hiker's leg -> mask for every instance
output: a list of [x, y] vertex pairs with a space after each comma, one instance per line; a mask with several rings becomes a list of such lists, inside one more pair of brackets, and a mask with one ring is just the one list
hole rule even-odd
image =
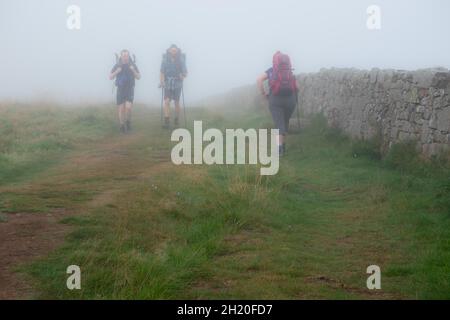
[[126, 129], [127, 131], [131, 130], [131, 118], [132, 102], [128, 101], [127, 101], [124, 108], [125, 110], [125, 121]]
[[283, 102], [283, 97], [273, 96], [269, 96], [269, 109], [271, 113], [273, 120], [275, 128], [279, 130], [279, 134], [277, 137], [277, 143], [280, 155], [284, 154], [284, 145], [285, 141], [284, 136], [286, 134], [287, 128], [286, 130], [285, 114], [283, 106], [284, 100]]
[[171, 95], [170, 90], [166, 89], [164, 91], [164, 106], [163, 110], [164, 114], [164, 122], [163, 127], [165, 128], [169, 128], [170, 111], [170, 107]]
[[126, 117], [125, 119], [126, 121], [131, 120], [131, 112], [133, 103], [129, 101], [127, 101], [124, 106], [125, 106], [125, 113]]
[[170, 98], [165, 98], [164, 101], [164, 117], [166, 118], [170, 118]]
[[118, 107], [118, 114], [119, 124], [122, 125], [124, 120], [123, 115], [123, 110], [125, 102], [124, 98], [123, 100], [123, 95], [122, 88], [120, 87], [117, 88], [116, 99], [116, 103]]
[[170, 118], [170, 102], [172, 98], [171, 95], [171, 90], [166, 88], [164, 91], [164, 117], [167, 118], [165, 119]]
[[119, 105], [118, 110], [118, 114], [120, 129], [123, 133], [124, 132], [125, 124], [126, 115], [125, 108], [125, 103], [122, 103], [124, 104]]
[[274, 127], [280, 131], [280, 134], [284, 134], [285, 128], [285, 118], [284, 111], [281, 104], [281, 97], [271, 96], [269, 99], [269, 109], [271, 113], [274, 125]]
[[118, 106], [118, 114], [119, 124], [121, 125], [123, 124], [125, 120], [124, 113], [125, 104], [122, 104]]
[[181, 112], [180, 104], [179, 100], [176, 100], [175, 103], [175, 125], [178, 125], [179, 124], [180, 110]]
[[125, 102], [124, 105], [124, 121], [125, 131], [127, 132], [131, 130], [131, 112], [132, 106], [134, 99], [134, 87], [125, 87], [123, 91], [123, 98]]
[[178, 125], [180, 116], [181, 109], [180, 104], [181, 91], [181, 87], [179, 88], [174, 89], [173, 96], [173, 97], [175, 104], [175, 125]]

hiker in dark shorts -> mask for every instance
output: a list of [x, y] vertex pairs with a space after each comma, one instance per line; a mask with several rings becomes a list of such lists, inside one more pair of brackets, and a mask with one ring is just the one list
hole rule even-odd
[[[262, 95], [263, 95], [269, 100], [269, 108], [274, 122], [275, 128], [279, 130], [279, 135], [277, 140], [279, 149], [279, 154], [283, 156], [286, 150], [285, 138], [288, 132], [289, 126], [289, 121], [295, 109], [297, 102], [298, 85], [292, 70], [290, 59], [287, 55], [277, 52], [273, 58], [273, 66], [258, 78], [258, 87]], [[268, 81], [269, 92], [263, 87], [267, 79]]]
[[120, 129], [123, 133], [130, 131], [131, 127], [131, 110], [134, 99], [134, 95], [135, 79], [140, 79], [141, 76], [135, 63], [131, 60], [130, 55], [128, 50], [122, 50], [119, 60], [116, 65], [112, 69], [110, 75], [110, 80], [116, 79], [115, 83], [117, 87], [117, 104], [119, 107], [118, 113]]
[[175, 106], [175, 112], [174, 125], [178, 126], [179, 122], [180, 108], [180, 98], [182, 90], [184, 78], [187, 76], [187, 70], [185, 60], [185, 56], [176, 45], [172, 45], [163, 56], [160, 71], [160, 85], [164, 90], [164, 127], [168, 129], [170, 122], [170, 102], [174, 100]]

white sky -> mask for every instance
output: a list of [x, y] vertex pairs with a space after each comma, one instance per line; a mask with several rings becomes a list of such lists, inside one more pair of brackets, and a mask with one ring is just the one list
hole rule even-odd
[[[186, 99], [192, 101], [242, 85], [254, 82], [257, 75], [269, 67], [273, 53], [279, 49], [290, 54], [297, 72], [317, 71], [323, 67], [389, 68], [410, 69], [440, 66], [450, 68], [450, 0], [317, 0], [311, 1], [289, 0], [158, 0], [148, 1], [130, 0], [126, 1], [108, 0], [0, 0], [1, 77], [0, 98], [20, 99], [53, 98], [63, 102], [77, 102], [91, 100], [112, 101], [112, 83], [106, 78], [114, 62], [114, 53], [126, 47], [136, 54], [142, 78], [136, 85], [136, 100], [148, 103], [158, 103], [161, 94], [157, 88], [161, 55], [171, 43], [177, 43], [187, 54], [189, 76], [185, 84]], [[366, 29], [367, 6], [375, 4], [381, 7], [381, 30], [373, 31]], [[71, 31], [66, 28], [67, 8], [71, 3], [81, 7], [81, 30]]]

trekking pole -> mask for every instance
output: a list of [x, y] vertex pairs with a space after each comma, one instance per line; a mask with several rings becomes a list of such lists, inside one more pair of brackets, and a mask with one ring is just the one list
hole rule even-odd
[[165, 87], [161, 86], [161, 101], [160, 116], [160, 121], [162, 126], [163, 124], [163, 102], [164, 98], [163, 100], [164, 94], [164, 88]]
[[182, 99], [184, 112], [184, 116], [185, 128], [187, 128], [186, 110], [185, 103], [184, 92], [184, 88], [183, 90], [184, 85], [182, 83], [182, 89], [181, 87], [182, 95]]
[[299, 107], [299, 103], [298, 92], [297, 90], [296, 98], [296, 102], [297, 116], [298, 128], [300, 131], [300, 120]]

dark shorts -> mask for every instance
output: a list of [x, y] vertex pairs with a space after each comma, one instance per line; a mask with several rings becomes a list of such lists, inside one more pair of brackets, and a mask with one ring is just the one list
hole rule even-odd
[[117, 105], [121, 105], [125, 103], [125, 102], [129, 102], [133, 103], [134, 99], [134, 87], [117, 87]]
[[271, 95], [269, 98], [269, 107], [274, 123], [276, 129], [279, 129], [279, 134], [283, 135], [287, 134], [289, 125], [289, 121], [295, 109], [296, 105], [296, 99], [295, 95], [287, 96], [275, 96]]
[[168, 88], [164, 89], [164, 99], [175, 100], [173, 101], [178, 101], [180, 100], [181, 92], [181, 88], [167, 89]]

